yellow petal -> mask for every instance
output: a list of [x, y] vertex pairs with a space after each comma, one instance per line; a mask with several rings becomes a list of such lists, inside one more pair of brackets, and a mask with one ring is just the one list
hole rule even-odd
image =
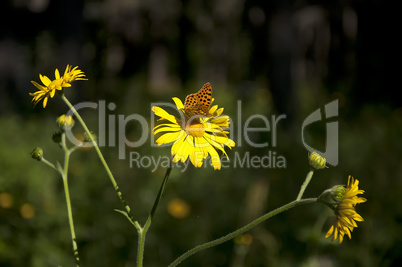
[[47, 89], [47, 87], [41, 85], [34, 81], [31, 81], [32, 84], [40, 90], [42, 91], [46, 91]]
[[211, 115], [214, 114], [215, 110], [216, 111], [218, 107], [218, 105], [215, 105], [211, 108], [210, 108], [209, 112]]
[[43, 101], [43, 108], [45, 108], [47, 104], [48, 98], [49, 97], [45, 97]]
[[175, 97], [172, 98], [175, 103], [178, 110], [183, 109], [184, 107], [183, 103], [182, 102], [179, 98]]
[[60, 79], [60, 75], [58, 69], [56, 69], [55, 72], [55, 79]]
[[203, 163], [204, 156], [204, 152], [196, 149], [194, 149], [190, 155], [190, 159], [192, 163], [195, 167], [201, 167]]
[[69, 66], [71, 65], [68, 64], [63, 75], [64, 77], [69, 71]]
[[206, 149], [208, 149], [208, 153], [210, 154], [211, 159], [211, 163], [215, 170], [218, 169], [220, 170], [221, 168], [221, 163], [219, 155], [215, 149], [211, 146], [210, 146]]
[[168, 126], [166, 127], [159, 127], [156, 129], [155, 130], [156, 126], [154, 129], [154, 135], [155, 135], [161, 132], [176, 132], [181, 131], [181, 128], [180, 127]]
[[334, 225], [331, 225], [331, 226], [326, 235], [325, 238], [327, 238], [333, 234], [334, 229]]
[[183, 135], [173, 144], [171, 149], [172, 155], [174, 155], [178, 154], [179, 151], [184, 142], [185, 137], [186, 139], [186, 133], [185, 135], [183, 130]]
[[170, 121], [171, 122], [176, 124], [177, 123], [176, 118], [172, 115], [166, 112], [166, 111], [159, 107], [153, 105], [152, 110], [155, 114], [156, 115], [162, 118]]
[[166, 133], [161, 136], [155, 141], [158, 145], [170, 143], [175, 141], [178, 140], [179, 136], [180, 136], [181, 132], [175, 132], [173, 133]]
[[221, 108], [216, 111], [216, 112], [219, 117], [223, 112], [224, 108]]
[[49, 84], [51, 83], [51, 80], [46, 76], [44, 76], [40, 74], [39, 73], [40, 79], [42, 82], [46, 87], [50, 85]]
[[50, 93], [50, 97], [53, 98], [55, 94], [56, 90], [51, 90]]

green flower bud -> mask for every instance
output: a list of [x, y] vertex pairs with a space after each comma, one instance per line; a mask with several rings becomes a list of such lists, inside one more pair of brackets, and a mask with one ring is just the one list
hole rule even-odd
[[337, 186], [332, 187], [331, 191], [331, 195], [332, 199], [338, 203], [341, 202], [344, 197], [346, 192], [346, 188], [345, 187], [341, 185], [337, 185]]
[[56, 132], [52, 135], [52, 139], [55, 143], [60, 144], [61, 142], [61, 137], [62, 133], [60, 132]]
[[64, 131], [69, 129], [73, 127], [75, 123], [72, 117], [73, 116], [67, 116], [64, 114], [57, 118], [56, 122], [61, 131]]
[[31, 157], [36, 160], [41, 161], [43, 157], [43, 150], [39, 147], [35, 148], [31, 153]]
[[[92, 137], [96, 142], [97, 140], [97, 135], [92, 131], [90, 131], [90, 133]], [[85, 141], [91, 141], [91, 140], [87, 133], [85, 131], [84, 136]]]
[[317, 170], [322, 169], [326, 167], [326, 159], [321, 156], [316, 152], [312, 152], [309, 156], [309, 163], [311, 167]]

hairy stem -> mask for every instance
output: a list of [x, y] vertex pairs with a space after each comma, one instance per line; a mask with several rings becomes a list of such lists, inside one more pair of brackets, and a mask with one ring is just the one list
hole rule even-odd
[[68, 149], [65, 142], [65, 133], [63, 133], [62, 136], [62, 146], [65, 153], [65, 156], [63, 170], [61, 172], [66, 201], [68, 217], [70, 229], [73, 248], [73, 250], [75, 261], [77, 267], [79, 266], [79, 256], [74, 225], [73, 221], [73, 217], [71, 203], [69, 190], [68, 183], [68, 172], [69, 160], [71, 152]]
[[62, 99], [67, 105], [81, 124], [89, 138], [107, 174], [114, 188], [128, 215], [132, 221], [133, 222], [135, 221], [131, 213], [131, 209], [125, 200], [109, 167], [102, 154], [96, 141], [94, 140], [92, 135], [87, 126], [77, 111], [74, 107], [63, 94], [61, 97]]
[[266, 214], [258, 218], [252, 222], [227, 235], [212, 241], [205, 243], [194, 248], [188, 251], [179, 257], [168, 266], [177, 266], [181, 262], [192, 255], [202, 250], [215, 246], [232, 239], [246, 232], [257, 225], [263, 222], [271, 217], [283, 212], [289, 209], [300, 205], [305, 204], [316, 202], [317, 198], [310, 198], [308, 199], [296, 200], [289, 203]]
[[305, 180], [301, 187], [301, 188], [297, 197], [296, 200], [300, 200], [302, 197], [308, 185], [312, 178], [314, 171], [312, 170], [310, 170], [307, 175]]

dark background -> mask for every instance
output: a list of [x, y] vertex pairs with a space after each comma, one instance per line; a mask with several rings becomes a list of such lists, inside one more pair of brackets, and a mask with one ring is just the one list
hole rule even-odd
[[[286, 159], [286, 168], [224, 168], [217, 172], [210, 167], [198, 169], [191, 167], [184, 172], [174, 169], [148, 235], [145, 254], [145, 266], [164, 266], [195, 245], [217, 238], [238, 228], [255, 218], [295, 198], [308, 170], [307, 153], [301, 140], [301, 124], [309, 114], [335, 99], [339, 100], [339, 165], [316, 173], [304, 197], [316, 197], [324, 190], [338, 184], [345, 184], [350, 174], [358, 179], [368, 201], [356, 208], [365, 219], [340, 246], [324, 237], [333, 219], [332, 211], [320, 204], [302, 206], [270, 219], [248, 233], [244, 239], [228, 242], [195, 255], [183, 262], [181, 266], [396, 266], [401, 263], [402, 237], [402, 206], [400, 201], [402, 112], [399, 94], [397, 48], [390, 12], [392, 8], [385, 1], [175, 1], [79, 1], [15, 0], [3, 1], [0, 13], [1, 30], [0, 35], [0, 266], [72, 266], [73, 258], [62, 181], [54, 171], [30, 158], [30, 151], [37, 146], [43, 147], [47, 160], [62, 162], [62, 150], [50, 140], [56, 130], [55, 119], [69, 110], [57, 95], [44, 110], [41, 103], [34, 108], [28, 93], [37, 90], [29, 81], [39, 81], [39, 72], [53, 79], [56, 67], [63, 73], [67, 64], [80, 67], [90, 80], [76, 82], [64, 92], [72, 103], [103, 100], [117, 104], [112, 116], [138, 114], [149, 120], [154, 116], [150, 110], [152, 102], [169, 102], [175, 96], [183, 100], [187, 94], [194, 93], [207, 81], [211, 82], [216, 103], [232, 118], [236, 129], [238, 120], [237, 100], [242, 102], [241, 123], [253, 114], [274, 115], [287, 114], [277, 129], [277, 145], [266, 148], [253, 148], [245, 143], [227, 151], [233, 161], [236, 153], [263, 156], [272, 151]], [[70, 170], [70, 188], [79, 249], [83, 266], [135, 266], [137, 238], [135, 229], [113, 209], [122, 207], [94, 151], [86, 150], [73, 153]], [[164, 174], [164, 169], [130, 168], [128, 159], [118, 160], [118, 147], [103, 147], [103, 151], [123, 193], [141, 224], [145, 221]], [[307, 142], [323, 151], [325, 146], [325, 121], [307, 128]], [[127, 150], [154, 157], [170, 155], [170, 147], [152, 148], [150, 137], [144, 146]], [[167, 208], [179, 198], [190, 210], [182, 219]], [[86, 110], [81, 113], [93, 131], [98, 129], [97, 111]], [[138, 124], [132, 122], [126, 126], [128, 139], [136, 140], [142, 133]], [[271, 132], [252, 135], [253, 142], [271, 142]], [[252, 127], [263, 127], [262, 121], [253, 120]], [[233, 139], [238, 139], [236, 130]]]

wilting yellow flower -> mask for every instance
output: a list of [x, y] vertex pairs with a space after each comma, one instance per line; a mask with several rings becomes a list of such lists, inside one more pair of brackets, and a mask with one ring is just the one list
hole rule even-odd
[[365, 190], [359, 190], [358, 186], [359, 182], [356, 178], [356, 180], [351, 176], [349, 176], [347, 185], [345, 188], [344, 186], [334, 187], [333, 191], [334, 191], [333, 199], [337, 201], [334, 211], [336, 216], [336, 219], [334, 223], [330, 228], [325, 237], [327, 238], [333, 234], [333, 241], [339, 237], [339, 243], [342, 243], [345, 233], [351, 240], [351, 233], [355, 227], [357, 227], [356, 221], [364, 221], [364, 219], [356, 212], [355, 208], [356, 204], [362, 203], [368, 201], [365, 198], [357, 196], [359, 194], [363, 194]]
[[61, 78], [58, 69], [55, 70], [55, 79], [52, 81], [46, 76], [39, 74], [40, 79], [43, 85], [41, 85], [34, 81], [31, 81], [32, 84], [40, 90], [33, 93], [28, 93], [33, 97], [32, 101], [33, 101], [35, 105], [43, 99], [43, 107], [45, 108], [47, 104], [49, 97], [52, 98], [54, 97], [56, 90], [61, 90], [65, 87], [71, 87], [71, 82], [77, 80], [86, 80], [83, 72], [77, 69], [78, 67], [71, 69], [71, 65], [67, 65], [66, 69], [63, 76]]
[[182, 101], [174, 96], [173, 100], [181, 115], [181, 120], [170, 114], [163, 109], [156, 106], [152, 107], [153, 112], [160, 117], [159, 121], [165, 121], [154, 128], [154, 135], [163, 134], [155, 141], [159, 145], [166, 144], [174, 142], [170, 151], [174, 157], [172, 162], [185, 162], [189, 157], [194, 167], [201, 167], [205, 158], [211, 155], [211, 163], [214, 169], [221, 169], [221, 164], [220, 157], [217, 150], [221, 151], [228, 159], [228, 157], [224, 149], [225, 144], [230, 148], [235, 146], [235, 142], [227, 136], [228, 132], [224, 130], [229, 127], [230, 121], [228, 116], [221, 116], [223, 108], [218, 109], [218, 105], [212, 106], [209, 110], [207, 116], [199, 115], [193, 115], [185, 114]]

